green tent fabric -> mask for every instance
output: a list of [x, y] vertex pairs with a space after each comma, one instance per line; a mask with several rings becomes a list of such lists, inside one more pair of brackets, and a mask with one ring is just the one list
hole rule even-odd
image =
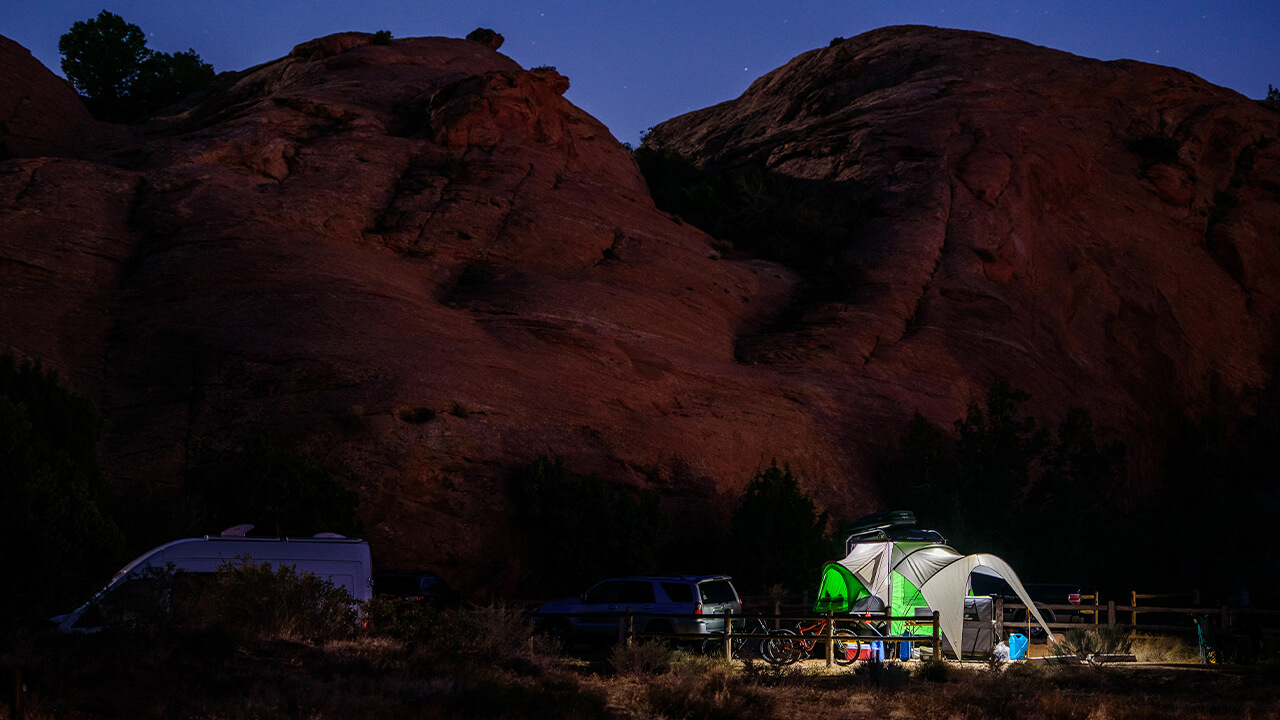
[[[1039, 625], [1052, 637], [1051, 632], [1011, 567], [997, 556], [987, 554], [963, 555], [941, 543], [885, 540], [855, 544], [843, 560], [826, 564], [824, 568], [815, 609], [820, 612], [854, 612], [863, 598], [875, 598], [883, 603], [889, 615], [895, 617], [913, 617], [916, 607], [927, 607], [939, 613], [940, 633], [945, 644], [959, 657], [963, 626], [964, 600], [968, 593], [970, 573], [978, 572], [1003, 578], [1027, 607]], [[903, 620], [891, 624], [891, 633], [895, 635], [924, 632], [927, 628], [912, 629]]]
[[848, 612], [852, 605], [861, 599], [872, 595], [849, 569], [838, 563], [829, 563], [824, 569], [815, 609], [819, 612]]
[[[916, 607], [927, 607], [920, 590], [900, 573], [891, 572], [891, 600], [889, 604], [890, 616], [909, 616], [913, 614]], [[894, 635], [902, 635], [906, 634], [919, 635], [932, 634], [932, 629], [926, 626], [909, 625], [904, 621], [895, 621], [890, 623], [890, 632]], [[902, 611], [891, 610], [896, 608]]]

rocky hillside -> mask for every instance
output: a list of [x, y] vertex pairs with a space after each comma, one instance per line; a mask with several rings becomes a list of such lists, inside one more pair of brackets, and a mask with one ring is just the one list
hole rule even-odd
[[853, 424], [869, 435], [899, 424], [900, 406], [924, 408], [933, 419], [959, 417], [959, 405], [998, 375], [1029, 391], [1048, 418], [1070, 406], [1087, 407], [1106, 429], [1129, 440], [1139, 481], [1155, 469], [1169, 423], [1214, 412], [1238, 413], [1246, 396], [1273, 373], [1280, 305], [1280, 104], [1253, 101], [1178, 70], [1129, 61], [1099, 62], [983, 33], [894, 26], [808, 52], [756, 81], [740, 98], [657, 125], [646, 144], [691, 158], [712, 174], [757, 169], [786, 191], [773, 201], [796, 213], [818, 214], [841, 237], [840, 262], [851, 278], [844, 293], [828, 302], [810, 301], [792, 309], [795, 321], [740, 341], [742, 360], [846, 383]]
[[847, 239], [839, 265], [853, 274], [842, 297], [814, 300], [799, 272], [656, 209], [632, 156], [600, 124], [561, 97], [570, 81], [551, 70], [527, 70], [478, 42], [442, 38], [399, 39], [382, 46], [357, 33], [319, 38], [266, 65], [222, 76], [213, 91], [142, 127], [105, 126], [87, 117], [69, 88], [13, 43], [0, 39], [0, 113], [8, 116], [0, 176], [0, 348], [41, 360], [98, 402], [108, 422], [103, 465], [117, 489], [137, 493], [170, 492], [214, 453], [238, 446], [251, 431], [274, 431], [319, 458], [360, 492], [362, 517], [382, 564], [515, 571], [506, 478], [539, 454], [564, 456], [572, 469], [660, 490], [669, 507], [699, 507], [715, 518], [762, 463], [786, 460], [804, 477], [805, 489], [840, 517], [875, 509], [871, 464], [893, 445], [914, 409], [948, 424], [999, 375], [1033, 391], [1045, 417], [1083, 404], [1106, 430], [1136, 441], [1148, 465], [1168, 417], [1229, 402], [1266, 379], [1276, 339], [1280, 273], [1280, 111], [1175, 70], [1127, 62], [1101, 63], [978, 33], [891, 27], [805, 54], [755, 83], [740, 99], [664, 123], [650, 139], [716, 170], [750, 166], [795, 185], [808, 213]]

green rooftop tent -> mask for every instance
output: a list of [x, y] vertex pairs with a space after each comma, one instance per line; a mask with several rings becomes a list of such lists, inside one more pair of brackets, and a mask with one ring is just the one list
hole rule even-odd
[[[847, 558], [824, 566], [815, 610], [819, 612], [886, 612], [892, 617], [911, 617], [919, 606], [938, 611], [941, 639], [960, 658], [965, 599], [968, 594], [970, 574], [975, 572], [1003, 578], [1027, 607], [1037, 623], [1052, 637], [1051, 632], [1012, 568], [1000, 558], [989, 554], [964, 555], [936, 540], [894, 540], [880, 532], [880, 539], [858, 543], [851, 537]], [[913, 630], [899, 621], [892, 623], [891, 633], [895, 635], [910, 634]]]

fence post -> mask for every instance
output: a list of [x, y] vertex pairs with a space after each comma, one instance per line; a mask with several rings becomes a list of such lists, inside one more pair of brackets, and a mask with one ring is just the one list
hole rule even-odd
[[774, 630], [780, 629], [781, 601], [780, 599], [775, 599], [774, 608], [774, 616], [773, 620], [774, 626]]
[[1114, 600], [1108, 600], [1108, 627], [1114, 628], [1116, 624], [1116, 606]]
[[732, 661], [732, 635], [731, 612], [727, 607], [724, 611], [724, 650], [726, 660]]
[[629, 646], [634, 642], [634, 620], [632, 610], [628, 608], [624, 617], [619, 619], [619, 644]]
[[826, 665], [829, 669], [834, 663], [834, 618], [832, 610], [828, 610], [827, 614], [826, 639]]
[[1100, 591], [1095, 590], [1093, 600], [1094, 607], [1093, 618], [1095, 626], [1100, 624], [1100, 615], [1099, 611], [1100, 605]]
[[1004, 613], [1004, 598], [998, 595], [995, 599], [995, 609], [994, 613], [995, 631], [998, 638], [1004, 638], [1004, 625], [1003, 621]]
[[934, 660], [939, 660], [943, 659], [941, 653], [940, 630], [940, 612], [935, 610], [933, 614], [932, 641], [932, 651]]
[[1220, 628], [1223, 633], [1228, 632], [1230, 627], [1230, 605], [1224, 603], [1221, 608]]
[[1138, 615], [1137, 602], [1138, 599], [1136, 591], [1131, 591], [1131, 623], [1135, 628], [1137, 625], [1137, 619]]

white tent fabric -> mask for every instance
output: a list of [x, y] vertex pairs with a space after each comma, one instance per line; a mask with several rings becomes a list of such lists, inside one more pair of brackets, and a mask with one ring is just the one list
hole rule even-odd
[[884, 541], [856, 544], [839, 564], [847, 568], [871, 592], [888, 606], [891, 602], [890, 571], [896, 571], [918, 588], [924, 600], [931, 609], [938, 611], [941, 638], [959, 658], [963, 631], [964, 600], [968, 592], [970, 574], [974, 572], [1001, 577], [1007, 582], [1041, 627], [1052, 638], [1052, 634], [1012, 568], [1001, 558], [988, 554], [962, 555], [947, 545]]
[[953, 550], [956, 556], [953, 561], [937, 570], [922, 582], [916, 584], [929, 607], [938, 611], [942, 638], [960, 658], [960, 642], [963, 632], [964, 599], [968, 591], [970, 574], [975, 571], [1003, 578], [1015, 592], [1041, 627], [1052, 637], [1052, 632], [1048, 627], [1011, 567], [999, 557], [988, 554], [961, 556]]
[[888, 543], [866, 543], [853, 546], [849, 555], [839, 563], [846, 567], [872, 594], [888, 604], [890, 589], [889, 584], [892, 546]]

